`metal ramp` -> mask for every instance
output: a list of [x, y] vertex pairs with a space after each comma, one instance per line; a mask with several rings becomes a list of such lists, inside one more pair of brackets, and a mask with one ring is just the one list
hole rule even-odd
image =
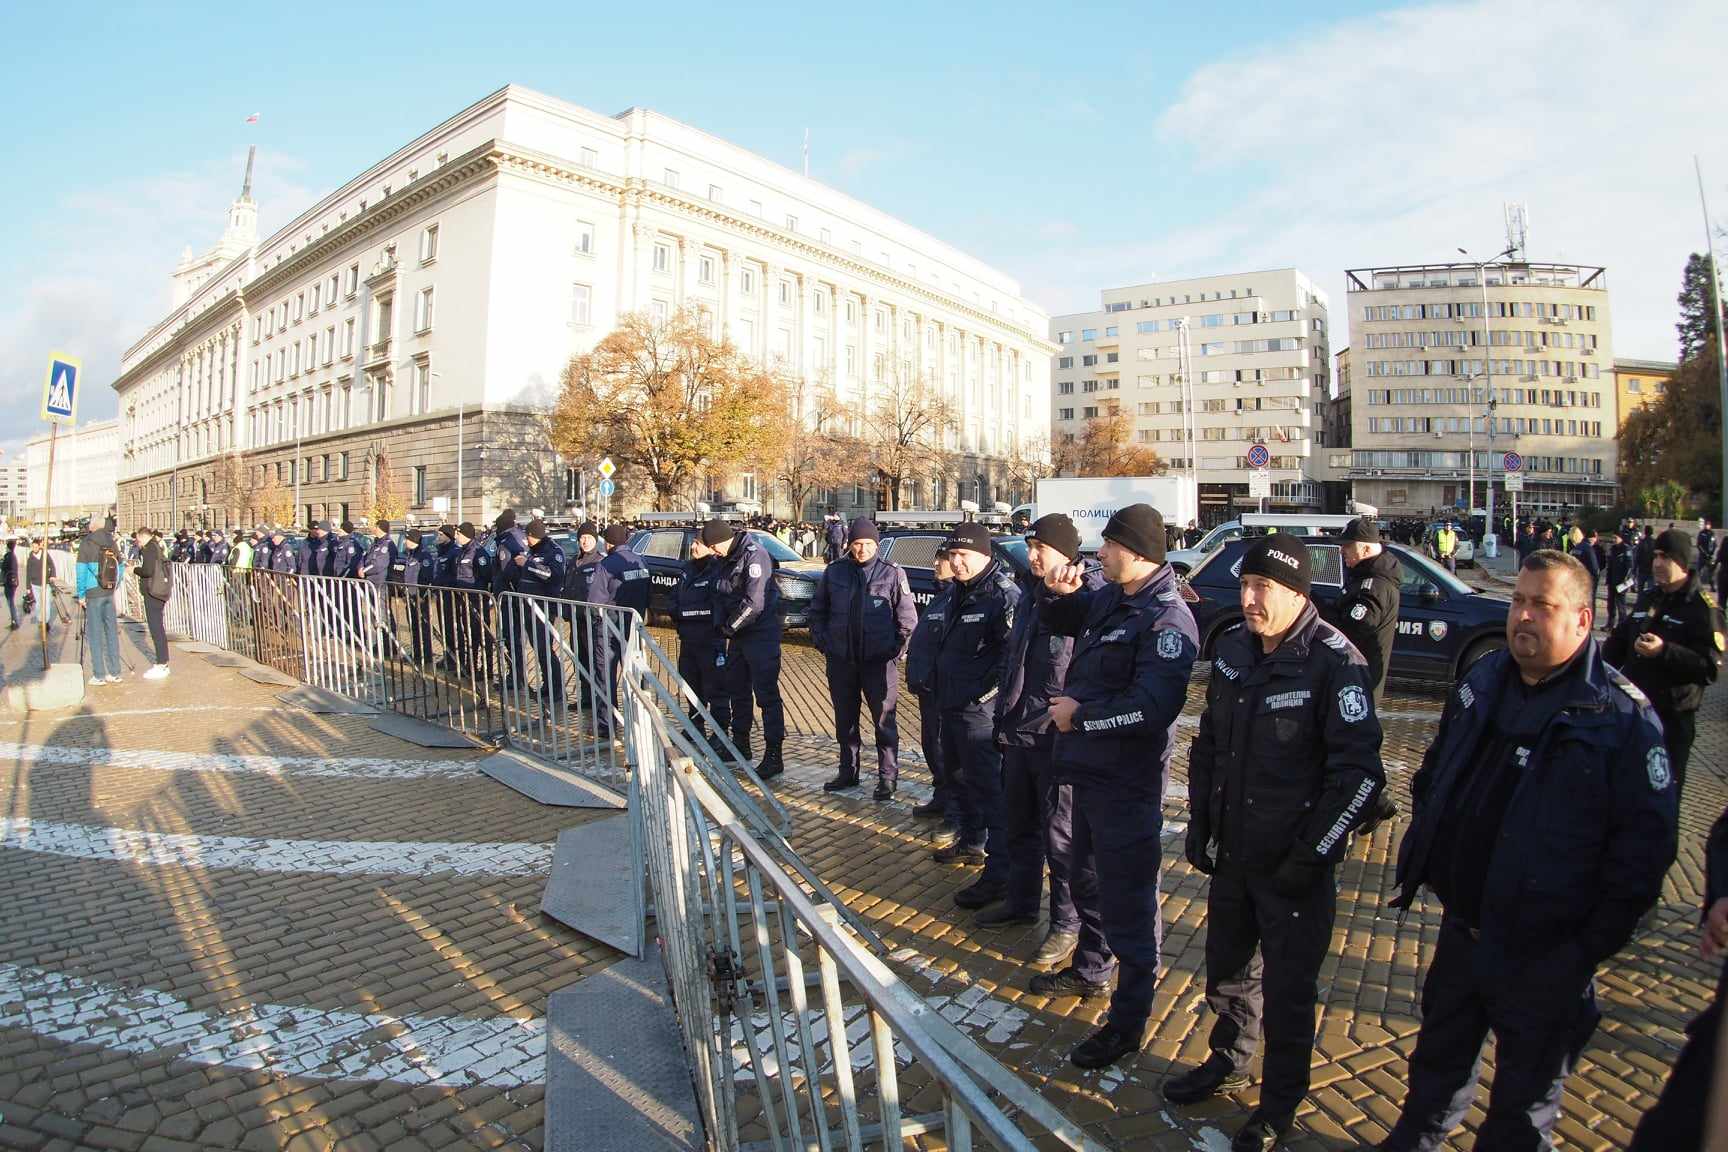
[[580, 932], [632, 956], [645, 956], [642, 860], [632, 838], [633, 813], [620, 813], [591, 820], [558, 834], [550, 875], [542, 896], [541, 912]]

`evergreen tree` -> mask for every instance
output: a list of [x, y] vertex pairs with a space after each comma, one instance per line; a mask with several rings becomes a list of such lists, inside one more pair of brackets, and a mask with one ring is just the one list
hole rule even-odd
[[1709, 262], [1707, 256], [1694, 253], [1689, 256], [1683, 275], [1683, 286], [1678, 298], [1680, 319], [1676, 326], [1680, 342], [1679, 359], [1683, 364], [1715, 344], [1715, 328], [1711, 321], [1711, 297]]

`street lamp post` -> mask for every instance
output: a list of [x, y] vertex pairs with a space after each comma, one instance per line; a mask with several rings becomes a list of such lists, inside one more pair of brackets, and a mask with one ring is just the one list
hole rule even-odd
[[[1492, 388], [1492, 351], [1489, 306], [1485, 271], [1488, 264], [1503, 259], [1517, 250], [1515, 245], [1510, 244], [1501, 252], [1485, 261], [1476, 262], [1482, 301], [1483, 369], [1484, 390], [1487, 398], [1486, 427], [1491, 459], [1495, 437], [1495, 411], [1497, 407]], [[1465, 522], [1467, 532], [1474, 507], [1474, 431], [1475, 403], [1473, 374], [1467, 384], [1471, 391], [1468, 420], [1470, 436], [1469, 483]], [[1485, 499], [1484, 547], [1494, 531], [1494, 492], [1491, 461], [1490, 468]], [[1468, 251], [1461, 247], [1456, 250], [1468, 258]]]

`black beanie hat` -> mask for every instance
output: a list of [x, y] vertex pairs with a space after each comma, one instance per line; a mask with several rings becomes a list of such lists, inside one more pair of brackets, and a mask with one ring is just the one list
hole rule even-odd
[[472, 541], [475, 537], [475, 527], [472, 522], [464, 521], [457, 525], [455, 531]]
[[508, 531], [515, 527], [517, 518], [514, 509], [505, 509], [496, 518], [494, 526], [497, 531], [502, 532]]
[[1654, 547], [1685, 568], [1690, 569], [1695, 561], [1695, 545], [1689, 534], [1679, 528], [1669, 528], [1655, 538]]
[[525, 530], [525, 535], [533, 538], [537, 540], [543, 540], [546, 535], [546, 523], [541, 519], [536, 518], [530, 521]]
[[1136, 503], [1117, 510], [1111, 517], [1102, 533], [1103, 537], [1129, 549], [1146, 560], [1162, 563], [1166, 556], [1166, 532], [1162, 514], [1149, 504]]
[[700, 534], [701, 542], [710, 547], [714, 547], [732, 538], [734, 530], [730, 524], [721, 520], [710, 520], [703, 525]]
[[601, 537], [607, 544], [616, 547], [624, 545], [629, 540], [629, 531], [623, 524], [613, 524], [606, 528]]
[[1241, 567], [1241, 576], [1257, 575], [1275, 581], [1305, 596], [1311, 593], [1311, 562], [1307, 546], [1301, 539], [1286, 533], [1275, 533], [1253, 541], [1246, 550]]
[[1370, 517], [1360, 516], [1350, 521], [1341, 535], [1340, 539], [1345, 542], [1378, 543], [1382, 542], [1377, 526]]
[[879, 541], [880, 535], [878, 527], [874, 521], [868, 517], [860, 516], [851, 521], [848, 531], [848, 540], [853, 541], [863, 539]]
[[1025, 536], [1028, 541], [1037, 541], [1055, 549], [1071, 562], [1078, 558], [1081, 548], [1080, 534], [1070, 518], [1062, 513], [1050, 513], [1041, 517], [1031, 525]]
[[592, 521], [583, 521], [578, 528], [578, 536], [585, 535], [599, 537], [601, 533], [597, 524]]
[[966, 522], [955, 527], [946, 542], [948, 552], [964, 549], [990, 556], [992, 551], [990, 532], [977, 522]]

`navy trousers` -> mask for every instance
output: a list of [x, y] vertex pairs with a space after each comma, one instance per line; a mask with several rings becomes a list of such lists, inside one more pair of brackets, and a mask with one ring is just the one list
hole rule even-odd
[[987, 704], [973, 703], [943, 711], [941, 719], [943, 756], [954, 786], [948, 798], [948, 818], [962, 843], [985, 848], [987, 856], [983, 880], [1006, 885], [1008, 858], [1000, 750], [994, 742], [992, 712]]
[[754, 721], [752, 694], [761, 711], [764, 738], [768, 747], [775, 748], [783, 744], [785, 733], [784, 710], [779, 685], [781, 654], [780, 623], [773, 619], [732, 638], [728, 647], [725, 670], [727, 690], [731, 705], [731, 728], [734, 739], [742, 748], [748, 744]]
[[[730, 700], [725, 689], [723, 669], [716, 665], [716, 657], [722, 649], [721, 643], [710, 635], [695, 639], [680, 638], [677, 668], [679, 674], [695, 691], [714, 719], [717, 731], [730, 732]], [[705, 731], [705, 724], [692, 709], [691, 718], [699, 730]]]
[[1531, 998], [1476, 971], [1477, 942], [1464, 924], [1448, 916], [1444, 922], [1423, 989], [1422, 1024], [1408, 1070], [1409, 1087], [1402, 1113], [1381, 1148], [1398, 1152], [1432, 1152], [1445, 1146], [1447, 1135], [1461, 1123], [1476, 1094], [1483, 1044], [1492, 1029], [1496, 1038], [1495, 1073], [1485, 1117], [1475, 1136], [1477, 1152], [1537, 1152], [1551, 1148], [1550, 1133], [1560, 1110], [1562, 1086], [1599, 1019], [1592, 989], [1579, 999], [1570, 1019], [1531, 1010]]
[[919, 705], [920, 742], [926, 764], [932, 777], [932, 802], [946, 815], [950, 796], [955, 786], [951, 779], [943, 753], [942, 742], [941, 712], [934, 694], [913, 689]]
[[1102, 983], [1119, 964], [1121, 970], [1108, 1012], [1111, 1027], [1142, 1035], [1150, 1014], [1160, 954], [1159, 876], [1162, 859], [1162, 815], [1160, 799], [1129, 794], [1094, 784], [1071, 784], [1073, 825], [1070, 884], [1080, 923], [1079, 937], [1072, 964], [1085, 979]]
[[1719, 981], [1716, 1000], [1686, 1027], [1687, 1039], [1657, 1102], [1640, 1121], [1627, 1152], [1663, 1152], [1704, 1148], [1704, 1128], [1721, 1024], [1723, 993], [1728, 977], [1726, 973]]
[[827, 681], [832, 700], [836, 737], [840, 745], [840, 776], [856, 779], [859, 773], [861, 750], [861, 718], [860, 697], [868, 708], [875, 735], [878, 777], [882, 782], [893, 783], [897, 780], [898, 732], [896, 709], [898, 689], [898, 669], [892, 661], [861, 664], [828, 656], [826, 662]]
[[1053, 744], [1047, 738], [1032, 746], [1007, 746], [1002, 752], [1009, 864], [1007, 906], [1014, 911], [1036, 916], [1041, 896], [1040, 890], [1046, 862], [1049, 870], [1050, 930], [1078, 933], [1080, 921], [1071, 893], [1070, 873], [1073, 829], [1071, 786], [1050, 780]]

